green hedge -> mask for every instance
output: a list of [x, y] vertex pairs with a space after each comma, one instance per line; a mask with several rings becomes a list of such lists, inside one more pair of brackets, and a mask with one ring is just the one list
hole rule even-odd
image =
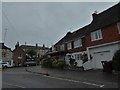
[[43, 59], [41, 62], [42, 67], [47, 67], [51, 68], [52, 66], [52, 61], [48, 59]]
[[116, 51], [113, 57], [113, 61], [112, 66], [114, 70], [119, 71], [120, 71], [120, 50], [119, 50], [117, 51]]
[[47, 59], [43, 59], [41, 62], [42, 67], [55, 68], [63, 68], [65, 66], [65, 62], [62, 60], [53, 60], [55, 61]]
[[63, 68], [65, 66], [65, 62], [62, 60], [56, 60], [52, 62], [52, 67], [55, 68]]

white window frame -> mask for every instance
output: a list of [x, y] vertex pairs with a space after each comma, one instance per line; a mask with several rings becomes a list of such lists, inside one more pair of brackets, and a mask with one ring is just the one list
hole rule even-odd
[[74, 41], [74, 48], [82, 47], [82, 39], [80, 38]]
[[91, 41], [94, 41], [102, 39], [102, 34], [101, 29], [93, 32], [91, 32]]
[[65, 45], [63, 44], [61, 45], [60, 46], [60, 51], [64, 51], [65, 49]]
[[67, 48], [68, 50], [72, 49], [72, 45], [70, 41], [68, 44], [67, 42]]
[[74, 56], [75, 60], [81, 60], [81, 55], [79, 54], [75, 54]]
[[117, 23], [118, 32], [120, 35], [120, 22]]

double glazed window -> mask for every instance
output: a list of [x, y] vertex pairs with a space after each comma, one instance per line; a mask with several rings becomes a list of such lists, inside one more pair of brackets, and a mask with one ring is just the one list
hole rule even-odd
[[91, 40], [93, 41], [102, 39], [102, 35], [101, 30], [98, 30], [91, 33]]
[[117, 22], [118, 32], [120, 35], [120, 21], [118, 24]]
[[67, 47], [68, 51], [70, 49], [72, 49], [71, 42], [69, 43], [67, 43]]
[[81, 59], [81, 55], [79, 54], [75, 54], [74, 57], [75, 55], [75, 60], [80, 60]]
[[82, 40], [80, 39], [78, 39], [74, 41], [74, 48], [77, 48], [82, 46]]
[[60, 47], [60, 51], [64, 51], [65, 48], [63, 43]]

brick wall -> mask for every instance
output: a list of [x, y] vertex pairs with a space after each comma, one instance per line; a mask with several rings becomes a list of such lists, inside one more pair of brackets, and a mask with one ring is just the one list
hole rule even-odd
[[[25, 59], [25, 52], [20, 48], [18, 48], [14, 50], [13, 53], [13, 61], [16, 67], [17, 65], [18, 67], [18, 63], [24, 64], [23, 63]], [[23, 57], [21, 58], [23, 59], [18, 59], [19, 56]]]
[[102, 31], [102, 37], [103, 39], [95, 41], [91, 41], [91, 34], [92, 33], [86, 34], [85, 38], [85, 42], [87, 47], [92, 46], [98, 45], [106, 43], [114, 42], [120, 40], [120, 34], [118, 34], [118, 31], [117, 26], [118, 25], [114, 24], [113, 25], [105, 27], [101, 29]]

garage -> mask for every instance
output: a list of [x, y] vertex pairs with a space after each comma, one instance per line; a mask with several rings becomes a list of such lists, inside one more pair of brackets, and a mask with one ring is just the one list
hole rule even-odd
[[110, 61], [111, 59], [111, 55], [110, 57], [111, 53], [110, 51], [101, 51], [99, 52], [94, 52], [93, 55], [93, 62], [94, 68], [98, 69], [102, 69], [103, 67], [101, 61]]
[[[91, 68], [96, 69], [103, 69], [101, 61], [108, 61], [112, 60], [113, 56], [117, 49], [118, 51], [119, 47], [119, 43], [109, 43], [111, 44], [106, 44], [95, 46], [88, 47], [87, 50], [89, 59], [91, 62]], [[90, 57], [91, 55], [91, 59]]]

